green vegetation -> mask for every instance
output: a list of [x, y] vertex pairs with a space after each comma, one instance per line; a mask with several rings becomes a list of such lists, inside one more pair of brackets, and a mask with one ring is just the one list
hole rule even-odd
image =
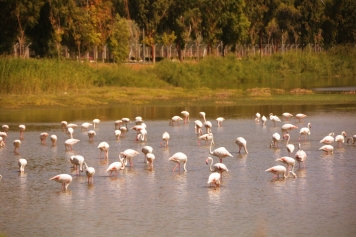
[[[286, 81], [292, 82], [301, 78], [328, 78], [336, 76], [356, 76], [356, 48], [339, 48], [328, 51], [327, 53], [291, 52], [283, 54], [276, 54], [270, 57], [250, 57], [239, 59], [232, 55], [225, 57], [208, 57], [198, 62], [184, 63], [168, 61], [163, 61], [154, 65], [150, 64], [131, 64], [123, 65], [111, 64], [83, 63], [61, 60], [37, 59], [24, 59], [4, 57], [0, 59], [0, 98], [0, 108], [13, 108], [27, 106], [83, 106], [110, 105], [114, 103], [137, 104], [158, 103], [163, 101], [174, 100], [188, 101], [197, 103], [206, 100], [213, 100], [217, 103], [235, 103], [239, 100], [249, 99], [255, 101], [273, 100], [277, 96], [282, 96], [286, 99], [306, 103], [305, 98], [316, 100], [322, 100], [322, 95], [314, 95], [312, 91], [301, 88], [286, 89], [262, 88], [258, 83], [252, 88], [238, 89], [229, 85], [252, 81], [268, 81], [272, 84], [282, 78]], [[343, 98], [348, 103], [355, 100], [355, 94], [345, 94]], [[303, 93], [302, 98], [298, 99], [289, 96]]]

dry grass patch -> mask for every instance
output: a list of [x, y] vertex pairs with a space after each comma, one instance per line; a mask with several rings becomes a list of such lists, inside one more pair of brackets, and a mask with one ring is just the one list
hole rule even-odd
[[289, 92], [292, 94], [313, 94], [313, 91], [312, 90], [297, 88], [293, 89]]

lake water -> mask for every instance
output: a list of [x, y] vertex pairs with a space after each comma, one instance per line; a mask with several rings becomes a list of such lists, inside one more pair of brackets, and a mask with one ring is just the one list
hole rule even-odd
[[[356, 186], [354, 180], [356, 165], [356, 145], [344, 143], [340, 149], [334, 142], [334, 154], [328, 155], [318, 149], [323, 145], [318, 142], [331, 132], [338, 134], [345, 130], [348, 137], [356, 134], [356, 106], [215, 106], [208, 105], [197, 107], [167, 107], [141, 106], [87, 109], [33, 110], [9, 110], [1, 111], [0, 123], [10, 125], [5, 147], [0, 148], [0, 233], [6, 236], [356, 236]], [[307, 155], [306, 168], [295, 166], [296, 177], [273, 179], [266, 169], [279, 164], [274, 159], [288, 155], [285, 145], [285, 141], [281, 141], [278, 148], [269, 148], [273, 132], [281, 133], [281, 126], [287, 121], [277, 122], [276, 127], [269, 119], [264, 127], [254, 121], [256, 112], [266, 115], [273, 113], [280, 117], [283, 112], [308, 114], [302, 123], [292, 118], [290, 122], [299, 128], [290, 132], [292, 144], [298, 147], [299, 129], [311, 123], [311, 135], [300, 144]], [[224, 173], [221, 186], [217, 188], [208, 186], [209, 167], [204, 163], [209, 155], [209, 142], [197, 143], [197, 136], [194, 132], [194, 123], [200, 111], [206, 112], [206, 119], [212, 122], [215, 143], [213, 149], [223, 146], [234, 156], [223, 159], [229, 171]], [[137, 116], [142, 116], [147, 126], [148, 142], [134, 142], [135, 133], [132, 129], [118, 140], [114, 135], [114, 121], [126, 117], [132, 120]], [[105, 173], [109, 164], [118, 160], [118, 153], [130, 148], [141, 152], [133, 160], [134, 166], [119, 172], [116, 178]], [[73, 155], [83, 155], [87, 164], [95, 168], [94, 183], [88, 185], [85, 173], [77, 175], [72, 168], [68, 158]], [[70, 137], [60, 128], [62, 119], [78, 125], [73, 136], [81, 141], [73, 146], [73, 151], [65, 152], [64, 141]], [[183, 152], [188, 156], [187, 172], [171, 172], [175, 164], [167, 160], [176, 152]], [[81, 132], [80, 125], [84, 122], [91, 122], [95, 117], [100, 119], [93, 142], [89, 142], [86, 132]], [[62, 191], [60, 184], [48, 179], [60, 173], [72, 174], [73, 180], [66, 191]], [[190, 111], [190, 123], [173, 126], [168, 126], [171, 116], [179, 115], [182, 110]], [[152, 145], [155, 158], [153, 171], [148, 168], [141, 150], [144, 145]], [[109, 143], [109, 159], [106, 163], [99, 159], [100, 152], [97, 146], [102, 140]], [[26, 130], [18, 154], [14, 153], [13, 141], [19, 138], [19, 124], [26, 124]], [[48, 137], [46, 145], [41, 145], [39, 137], [40, 132], [58, 135], [58, 145], [53, 147]], [[239, 154], [235, 139], [241, 135], [247, 140], [248, 154]], [[166, 130], [171, 136], [168, 148], [160, 146], [162, 135]], [[26, 158], [28, 163], [23, 174], [18, 173], [18, 158]], [[226, 118], [222, 127], [218, 128], [215, 119], [221, 116]], [[128, 126], [133, 127], [133, 121]], [[214, 163], [219, 161], [214, 157]]]

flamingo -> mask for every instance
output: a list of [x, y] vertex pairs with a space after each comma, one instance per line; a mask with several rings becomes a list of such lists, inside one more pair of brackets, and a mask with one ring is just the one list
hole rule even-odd
[[288, 121], [290, 117], [292, 117], [294, 116], [290, 113], [286, 112], [282, 114], [283, 118], [285, 118], [286, 121]]
[[206, 133], [211, 133], [212, 123], [210, 121], [206, 121], [204, 124], [204, 125], [206, 129]]
[[[170, 136], [168, 132], [164, 132], [162, 136], [162, 141], [164, 141], [165, 144], [163, 145], [166, 147], [168, 147], [168, 143], [169, 143]], [[161, 141], [161, 146], [162, 144], [162, 143]]]
[[51, 134], [50, 139], [52, 143], [52, 146], [55, 146], [57, 142], [57, 136], [56, 135], [52, 135]]
[[87, 179], [88, 177], [88, 183], [89, 185], [91, 179], [91, 183], [93, 183], [93, 179], [95, 172], [95, 168], [91, 167], [88, 167], [86, 163], [87, 162], [83, 162], [85, 168]]
[[170, 126], [173, 126], [175, 122], [178, 126], [179, 125], [179, 121], [183, 121], [183, 119], [179, 116], [173, 116], [170, 122], [169, 123]]
[[227, 150], [225, 147], [220, 147], [216, 149], [213, 151], [212, 152], [212, 147], [213, 139], [210, 145], [210, 149], [209, 153], [214, 156], [218, 157], [220, 159], [220, 163], [222, 163], [222, 159], [226, 157], [233, 157]]
[[213, 184], [215, 184], [215, 189], [218, 186], [220, 186], [221, 174], [217, 172], [213, 172], [215, 173], [211, 173], [209, 176], [207, 184], [209, 184], [210, 187]]
[[93, 119], [93, 128], [95, 129], [100, 122], [100, 120], [98, 119]]
[[295, 155], [295, 159], [299, 162], [298, 163], [300, 169], [300, 163], [302, 162], [305, 169], [305, 161], [307, 157], [307, 156], [304, 150], [301, 149], [301, 145], [299, 142], [298, 149], [298, 150]]
[[255, 116], [256, 116], [255, 121], [257, 123], [259, 123], [261, 116], [259, 112], [257, 112]]
[[109, 145], [108, 143], [104, 141], [104, 142], [99, 143], [98, 147], [100, 150], [100, 154], [99, 159], [101, 159], [102, 153], [103, 152], [105, 152], [105, 154], [104, 158], [107, 159], [108, 159], [108, 155]]
[[19, 139], [13, 141], [15, 142], [13, 142], [14, 148], [14, 153], [17, 154], [18, 154], [18, 150], [21, 144], [21, 140], [17, 140]]
[[279, 142], [281, 137], [279, 133], [277, 133], [277, 132], [272, 135], [272, 140], [270, 144], [270, 147], [276, 147], [278, 146], [278, 142]]
[[122, 120], [117, 120], [113, 123], [115, 124], [115, 129], [119, 129], [121, 124], [122, 124]]
[[356, 140], [356, 135], [352, 135], [354, 136], [348, 138], [347, 141], [348, 144], [349, 142], [350, 139], [352, 143], [350, 144], [355, 144]]
[[87, 131], [90, 125], [91, 127], [92, 125], [93, 124], [86, 122], [82, 124], [81, 127], [81, 131]]
[[262, 125], [265, 126], [267, 119], [263, 114], [262, 119]]
[[46, 144], [46, 140], [49, 135], [48, 133], [44, 132], [42, 133], [41, 133], [39, 137], [40, 137], [41, 144]]
[[284, 124], [283, 126], [282, 124], [281, 130], [282, 134], [287, 133], [292, 130], [294, 129], [298, 129], [298, 127], [294, 125], [290, 124]]
[[331, 145], [324, 145], [320, 148], [318, 149], [321, 150], [322, 150], [326, 152], [326, 154], [333, 154], [334, 147]]
[[304, 136], [305, 139], [303, 140], [306, 141], [306, 136], [309, 135], [310, 135], [311, 123], [308, 123], [308, 126], [306, 127], [301, 128], [300, 130], [300, 134], [299, 141], [301, 140], [301, 136], [305, 135]]
[[279, 177], [279, 175], [282, 174], [284, 178], [288, 178], [288, 175], [286, 175], [286, 168], [284, 166], [280, 165], [275, 165], [277, 166], [274, 166], [264, 171], [269, 172], [270, 172], [274, 174], [273, 178], [277, 177], [278, 179]]
[[269, 114], [270, 118], [270, 120], [274, 123], [274, 127], [276, 122], [281, 122], [281, 120], [277, 117], [279, 116], [273, 115], [272, 113]]
[[5, 145], [5, 142], [4, 141], [7, 136], [7, 133], [5, 132], [0, 132], [0, 136], [2, 139]]
[[203, 119], [202, 123], [203, 121], [205, 124], [206, 120], [206, 113], [204, 112], [199, 112], [199, 116]]
[[121, 158], [120, 153], [119, 156], [119, 160], [121, 161], [111, 163], [107, 169], [106, 172], [107, 172], [111, 171], [110, 172], [109, 176], [111, 176], [111, 175], [115, 170], [115, 176], [117, 176], [119, 170], [121, 170], [125, 169], [125, 165], [124, 158]]
[[204, 134], [198, 137], [198, 145], [200, 145], [200, 141], [202, 140], [209, 141], [213, 141], [211, 142], [215, 145], [214, 141], [213, 140], [213, 134], [211, 133], [207, 133], [205, 134]]
[[130, 166], [133, 166], [133, 160], [132, 162], [133, 157], [139, 154], [140, 153], [135, 150], [131, 149], [126, 149], [125, 151], [120, 153], [124, 158], [125, 163], [125, 167], [127, 164], [127, 160], [129, 160]]
[[202, 130], [203, 123], [199, 120], [195, 120], [195, 133], [198, 134], [202, 134], [203, 133]]
[[178, 152], [176, 153], [167, 160], [172, 161], [176, 163], [177, 163], [173, 170], [172, 171], [173, 173], [178, 166], [179, 169], [179, 174], [180, 172], [180, 163], [183, 163], [183, 167], [184, 171], [187, 171], [186, 166], [187, 161], [187, 157], [184, 153], [180, 152]]
[[222, 117], [219, 117], [216, 119], [218, 127], [222, 127], [222, 122], [226, 120]]
[[135, 116], [135, 124], [137, 125], [141, 125], [143, 122], [143, 120], [141, 116], [137, 116], [136, 118]]
[[114, 132], [117, 140], [119, 140], [119, 139], [121, 135], [121, 130], [115, 130]]
[[6, 146], [5, 145], [5, 144], [3, 140], [3, 137], [0, 136], [0, 147]]
[[73, 139], [73, 137], [74, 129], [72, 127], [69, 127], [68, 126], [67, 131], [70, 135], [70, 138]]
[[147, 141], [147, 130], [145, 129], [141, 129], [137, 135], [136, 137], [136, 141]]
[[81, 140], [75, 139], [69, 138], [71, 139], [67, 139], [65, 142], [65, 147], [67, 152], [67, 148], [69, 147], [71, 152], [72, 150], [72, 146]]
[[89, 138], [89, 142], [93, 142], [93, 139], [96, 134], [97, 133], [93, 130], [91, 130], [87, 132], [87, 134]]
[[2, 125], [2, 132], [8, 132], [9, 128], [9, 126], [7, 125]]
[[321, 140], [320, 139], [320, 143], [328, 144], [332, 144], [333, 143], [335, 139], [334, 138], [334, 133], [330, 133], [330, 134], [326, 136]]
[[340, 148], [342, 143], [346, 142], [345, 141], [346, 136], [346, 132], [344, 131], [340, 134], [342, 135], [338, 135], [335, 137], [335, 141], [338, 143], [338, 147]]
[[144, 125], [143, 127], [142, 124], [139, 125], [136, 125], [130, 128], [130, 130], [135, 130], [138, 134], [140, 130], [145, 129]]
[[242, 146], [247, 154], [248, 152], [246, 147], [247, 143], [246, 140], [242, 137], [238, 137], [235, 141], [235, 142], [239, 147], [239, 153], [240, 153]]
[[26, 128], [26, 126], [24, 125], [19, 125], [20, 134], [20, 138], [21, 140], [24, 139], [24, 132]]
[[296, 174], [294, 172], [295, 163], [295, 159], [292, 158], [292, 157], [284, 156], [286, 157], [282, 157], [275, 160], [278, 162], [281, 162], [286, 164], [287, 166], [287, 172], [289, 171], [289, 167], [291, 167], [291, 171], [290, 171], [294, 176], [295, 178], [296, 176]]
[[119, 129], [122, 133], [129, 131], [128, 130], [125, 126], [121, 126]]
[[69, 185], [72, 181], [72, 176], [68, 174], [60, 174], [55, 176], [49, 179], [52, 180], [53, 180], [59, 183], [62, 183], [62, 188], [63, 190], [67, 190], [67, 189]]
[[217, 172], [221, 174], [221, 180], [222, 178], [222, 173], [224, 172], [228, 172], [228, 170], [225, 164], [221, 163], [215, 163], [213, 166], [213, 159], [212, 157], [208, 157], [206, 160], [206, 164], [208, 165], [210, 160], [210, 166], [209, 168], [211, 172]]
[[190, 122], [189, 121], [189, 112], [187, 111], [182, 111], [181, 113], [184, 117], [184, 123]]
[[286, 148], [290, 157], [291, 153], [293, 153], [293, 152], [295, 148], [296, 147], [292, 144], [289, 144], [290, 136], [287, 132], [283, 137], [283, 139], [286, 139]]
[[78, 127], [78, 125], [73, 123], [70, 123], [66, 125], [67, 130], [69, 128], [74, 128]]
[[27, 164], [27, 160], [23, 158], [20, 158], [18, 161], [19, 170], [22, 174], [24, 172], [25, 168], [25, 167]]
[[150, 146], [145, 146], [143, 147], [142, 148], [142, 152], [144, 155], [144, 162], [147, 163], [147, 160], [146, 156], [148, 153], [152, 153], [153, 152], [153, 148]]
[[130, 123], [130, 119], [128, 118], [122, 118], [121, 120], [123, 124], [124, 124], [127, 129], [128, 129], [127, 124]]
[[[83, 171], [83, 169], [84, 157], [79, 155], [74, 155], [70, 157], [70, 161], [72, 165], [73, 165], [75, 169], [78, 173], [79, 175], [81, 171], [82, 173]], [[78, 168], [79, 165], [79, 170]]]
[[65, 131], [67, 127], [67, 123], [68, 125], [67, 121], [61, 121], [61, 126], [63, 131]]
[[153, 168], [153, 162], [155, 159], [155, 155], [152, 153], [147, 153], [146, 156], [147, 161], [149, 164], [151, 168], [152, 170]]
[[303, 119], [304, 118], [308, 116], [306, 115], [301, 113], [297, 113], [299, 114], [296, 114], [296, 120], [299, 120], [300, 123]]

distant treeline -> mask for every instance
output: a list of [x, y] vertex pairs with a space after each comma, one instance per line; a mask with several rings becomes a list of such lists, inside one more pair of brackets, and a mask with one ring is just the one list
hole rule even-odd
[[183, 59], [182, 52], [187, 44], [206, 45], [208, 55], [219, 47], [222, 53], [227, 46], [232, 52], [240, 45], [273, 45], [280, 48], [284, 44], [292, 44], [299, 45], [303, 48], [310, 44], [319, 45], [326, 50], [337, 45], [354, 45], [356, 41], [356, 0], [194, 0], [53, 0], [25, 0], [7, 1], [1, 0], [0, 5], [0, 11], [2, 18], [0, 22], [0, 55], [8, 54], [23, 57], [30, 51], [37, 57], [53, 58], [62, 57], [63, 48], [68, 49], [67, 55], [73, 58], [79, 58], [85, 52], [95, 49], [99, 52], [106, 52], [102, 49], [110, 48], [111, 55], [116, 62], [125, 61], [128, 57], [131, 46], [142, 44], [150, 48], [153, 60], [155, 59], [155, 47], [158, 43], [165, 46], [167, 51], [172, 45], [176, 48], [179, 60]]
[[352, 76], [356, 76], [356, 48], [339, 46], [317, 54], [307, 51], [280, 53], [275, 54], [269, 57], [246, 57], [239, 59], [232, 55], [221, 57], [208, 56], [198, 62], [175, 62], [168, 60], [163, 60], [155, 64], [123, 64], [78, 62], [69, 60], [47, 59], [25, 59], [10, 57], [0, 57], [0, 94], [31, 94], [69, 92], [76, 92], [82, 89], [93, 89], [106, 86], [153, 88], [166, 88], [179, 87], [187, 89], [212, 88], [227, 88], [226, 84], [231, 86], [249, 81], [270, 81], [282, 79], [288, 81], [299, 80], [303, 78], [324, 78]]

